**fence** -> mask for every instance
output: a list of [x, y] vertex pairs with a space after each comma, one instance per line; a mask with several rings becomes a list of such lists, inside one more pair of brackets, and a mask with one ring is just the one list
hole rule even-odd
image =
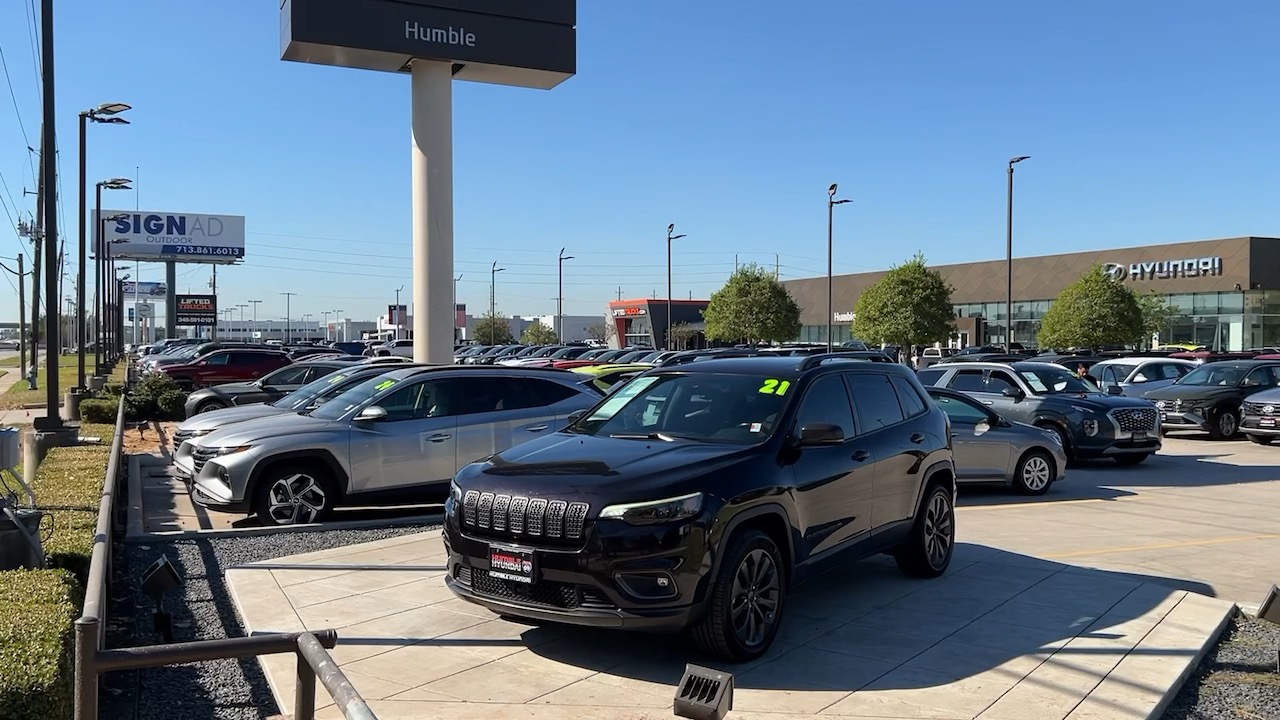
[[113, 649], [105, 649], [105, 614], [112, 563], [112, 531], [123, 453], [125, 403], [122, 398], [118, 412], [98, 510], [93, 548], [86, 582], [84, 608], [74, 627], [75, 658], [74, 669], [74, 716], [76, 720], [98, 720], [99, 678], [105, 672], [146, 669], [193, 662], [291, 652], [297, 654], [297, 674], [293, 720], [314, 720], [317, 676], [347, 720], [376, 720], [376, 717], [328, 653], [338, 640], [335, 630], [295, 633], [264, 634], [246, 637]]

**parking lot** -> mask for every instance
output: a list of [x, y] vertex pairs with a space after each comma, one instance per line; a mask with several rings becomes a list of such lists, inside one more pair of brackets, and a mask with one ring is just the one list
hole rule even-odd
[[[902, 578], [883, 556], [822, 577], [796, 590], [778, 645], [764, 659], [732, 669], [738, 682], [734, 717], [755, 717], [1108, 718], [1148, 717], [1222, 627], [1231, 603], [1256, 604], [1280, 573], [1280, 532], [1270, 517], [1278, 475], [1272, 448], [1191, 438], [1169, 438], [1162, 453], [1140, 467], [1121, 467], [1107, 460], [1079, 465], [1049, 495], [1028, 498], [997, 488], [962, 488], [957, 559], [947, 577], [932, 582]], [[516, 624], [454, 599], [441, 583], [441, 547], [435, 532], [256, 563], [226, 574], [249, 632], [335, 626], [342, 638], [334, 656], [382, 718], [474, 717], [484, 702], [494, 712], [520, 713], [525, 717], [644, 717], [666, 706], [684, 663], [701, 658], [677, 637], [656, 643], [645, 636]], [[289, 707], [293, 670], [286, 660], [266, 658], [263, 664], [282, 709]]]

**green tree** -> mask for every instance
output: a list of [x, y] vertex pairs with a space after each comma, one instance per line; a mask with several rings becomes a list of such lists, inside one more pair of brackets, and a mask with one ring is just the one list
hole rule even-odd
[[1143, 345], [1149, 343], [1152, 336], [1162, 333], [1166, 328], [1170, 320], [1179, 314], [1177, 309], [1169, 304], [1165, 295], [1153, 290], [1146, 293], [1135, 295], [1142, 316], [1142, 336], [1141, 341]]
[[486, 313], [473, 326], [472, 334], [475, 341], [491, 345], [501, 345], [515, 343], [508, 319], [500, 313], [493, 315]]
[[689, 342], [698, 334], [698, 330], [688, 323], [674, 323], [669, 333], [674, 346], [672, 349], [684, 350], [688, 349]]
[[[800, 309], [788, 291], [775, 277], [773, 272], [753, 263], [741, 267], [732, 274], [724, 286], [712, 295], [704, 314], [706, 326], [705, 334], [708, 339], [726, 341], [744, 340], [749, 342], [794, 340], [798, 335], [800, 327]], [[666, 345], [671, 345], [675, 338], [673, 329]]]
[[520, 342], [526, 345], [551, 345], [558, 342], [558, 338], [556, 332], [551, 328], [539, 321], [535, 321], [527, 327], [522, 334]]
[[854, 335], [872, 344], [883, 342], [905, 348], [948, 340], [954, 331], [955, 313], [951, 298], [953, 289], [938, 272], [928, 267], [923, 254], [917, 254], [910, 260], [889, 270], [884, 277], [861, 294], [855, 308]]
[[1063, 289], [1044, 317], [1038, 335], [1038, 343], [1042, 349], [1054, 348], [1087, 347], [1093, 348], [1110, 344], [1137, 344], [1144, 333], [1142, 309], [1132, 290], [1111, 278], [1100, 265], [1095, 265], [1072, 284]]

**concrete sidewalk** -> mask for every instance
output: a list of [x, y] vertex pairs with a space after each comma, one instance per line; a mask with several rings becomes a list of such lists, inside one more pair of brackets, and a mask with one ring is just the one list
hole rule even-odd
[[[616, 720], [669, 717], [674, 688], [687, 661], [735, 673], [734, 719], [848, 718], [1085, 719], [1155, 717], [1225, 627], [1235, 605], [1141, 578], [1082, 568], [970, 544], [960, 544], [950, 573], [931, 582], [906, 578], [884, 557], [860, 563], [812, 581], [788, 598], [787, 616], [773, 650], [763, 659], [738, 667], [708, 662], [679, 637], [642, 635], [551, 626], [533, 627], [501, 620], [483, 609], [456, 599], [443, 585], [444, 551], [437, 531], [258, 563], [230, 570], [226, 575], [248, 633], [336, 628], [340, 639], [333, 655], [382, 720], [453, 718], [594, 718]], [[295, 660], [290, 655], [261, 658], [282, 713], [291, 711]], [[322, 717], [341, 717], [321, 691]]]

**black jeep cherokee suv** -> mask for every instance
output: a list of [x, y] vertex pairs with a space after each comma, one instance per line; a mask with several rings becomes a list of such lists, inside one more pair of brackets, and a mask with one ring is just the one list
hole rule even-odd
[[444, 539], [449, 558], [447, 585], [459, 596], [508, 617], [670, 633], [689, 628], [703, 650], [728, 661], [745, 661], [765, 653], [779, 629], [788, 587], [834, 564], [880, 552], [892, 552], [904, 573], [935, 578], [949, 567], [955, 536], [955, 481], [948, 420], [905, 366], [813, 356], [712, 359], [660, 367], [637, 377], [560, 431], [463, 467], [454, 480], [445, 508]]

